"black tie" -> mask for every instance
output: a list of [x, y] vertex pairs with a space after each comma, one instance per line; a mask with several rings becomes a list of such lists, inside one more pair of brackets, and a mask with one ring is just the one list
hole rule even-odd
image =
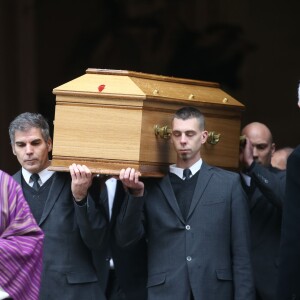
[[188, 168], [186, 169], [184, 169], [183, 172], [183, 178], [184, 180], [188, 180], [191, 176], [192, 174], [190, 169]]
[[34, 182], [33, 187], [36, 191], [38, 191], [40, 187], [40, 186], [39, 182], [38, 182], [40, 178], [38, 174], [36, 173], [34, 174], [32, 174], [31, 177], [30, 177], [33, 182]]

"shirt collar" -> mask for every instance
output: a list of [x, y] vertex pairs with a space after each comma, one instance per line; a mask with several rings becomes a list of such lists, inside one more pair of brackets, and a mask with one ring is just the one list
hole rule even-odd
[[251, 183], [251, 177], [248, 175], [244, 173], [240, 173], [242, 177], [243, 178], [246, 185], [250, 187]]
[[[41, 186], [42, 185], [53, 175], [54, 171], [51, 171], [46, 168], [47, 169], [45, 169], [38, 173], [40, 177], [40, 178], [39, 182]], [[30, 177], [32, 174], [24, 168], [22, 166], [22, 173], [23, 177], [28, 185], [32, 184]]]
[[[174, 174], [181, 178], [183, 178], [183, 168], [179, 168], [174, 164], [169, 166], [169, 172]], [[202, 165], [202, 159], [200, 158], [195, 164], [188, 168], [190, 169], [192, 174], [191, 177], [200, 170], [200, 169]]]

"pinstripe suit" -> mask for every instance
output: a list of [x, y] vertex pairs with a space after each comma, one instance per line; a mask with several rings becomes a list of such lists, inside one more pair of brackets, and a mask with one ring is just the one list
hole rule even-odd
[[145, 193], [143, 197], [134, 197], [127, 195], [117, 222], [116, 233], [118, 242], [125, 247], [135, 243], [145, 235], [148, 241], [148, 300], [155, 300], [159, 299], [168, 300], [187, 300], [192, 291], [195, 300], [214, 300], [218, 299], [227, 300], [254, 300], [254, 294], [252, 272], [250, 258], [248, 205], [237, 174], [209, 166], [203, 163], [199, 174], [191, 204], [185, 221], [182, 215], [172, 188], [169, 174], [161, 179], [151, 179], [145, 182]]

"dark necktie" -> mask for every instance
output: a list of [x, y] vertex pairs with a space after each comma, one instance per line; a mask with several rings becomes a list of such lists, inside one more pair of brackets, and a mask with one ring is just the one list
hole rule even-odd
[[190, 178], [192, 174], [190, 169], [188, 168], [186, 169], [184, 169], [183, 172], [183, 180], [188, 180]]
[[34, 182], [33, 186], [33, 190], [34, 188], [37, 192], [39, 190], [40, 186], [39, 182], [38, 182], [40, 178], [38, 174], [34, 173], [36, 174], [32, 174], [30, 178], [32, 178], [30, 179]]

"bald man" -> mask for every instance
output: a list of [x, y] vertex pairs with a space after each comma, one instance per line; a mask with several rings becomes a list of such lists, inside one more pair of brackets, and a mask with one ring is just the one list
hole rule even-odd
[[252, 253], [256, 295], [256, 300], [272, 300], [276, 299], [276, 289], [278, 277], [278, 255], [280, 239], [282, 212], [282, 207], [285, 191], [285, 172], [271, 166], [271, 158], [275, 150], [275, 146], [271, 132], [267, 126], [261, 123], [255, 122], [249, 124], [243, 128], [242, 135], [245, 136], [245, 143], [240, 149], [240, 161], [242, 185], [248, 196], [251, 222]]

